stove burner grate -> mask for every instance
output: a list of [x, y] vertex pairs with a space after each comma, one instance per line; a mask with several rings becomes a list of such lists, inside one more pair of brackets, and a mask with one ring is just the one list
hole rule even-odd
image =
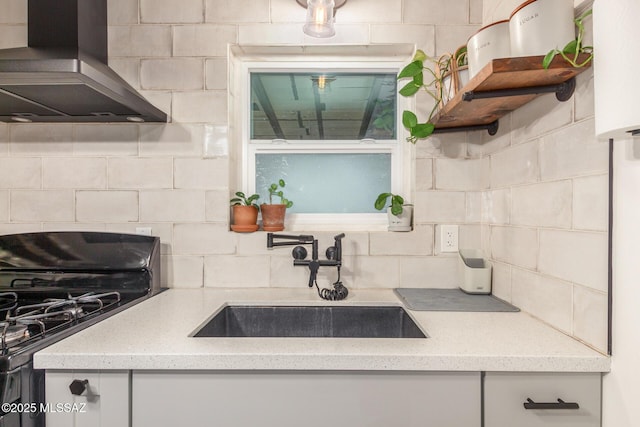
[[121, 296], [119, 292], [95, 293], [91, 292], [76, 296], [69, 295], [65, 298], [45, 298], [39, 303], [20, 305], [20, 300], [18, 294], [14, 292], [0, 293], [0, 313], [6, 312], [4, 320], [0, 320], [0, 348], [3, 354], [7, 353], [10, 348], [27, 341], [40, 337], [71, 324], [84, 317], [105, 311], [120, 302]]

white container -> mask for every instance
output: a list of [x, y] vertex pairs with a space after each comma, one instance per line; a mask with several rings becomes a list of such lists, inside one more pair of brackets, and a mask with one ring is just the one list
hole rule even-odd
[[569, 42], [575, 39], [574, 8], [574, 0], [528, 0], [514, 10], [509, 20], [511, 51], [513, 57], [526, 56], [545, 55], [552, 49], [562, 50]]
[[388, 231], [407, 232], [412, 230], [413, 205], [403, 205], [403, 212], [396, 216], [391, 213], [391, 207], [387, 207], [388, 227]]
[[459, 249], [459, 261], [461, 281], [460, 287], [464, 292], [472, 294], [491, 294], [491, 266], [483, 257], [482, 250], [472, 249]]
[[503, 20], [488, 25], [482, 28], [471, 37], [469, 39], [467, 43], [467, 51], [470, 75], [472, 79], [483, 67], [493, 59], [500, 58], [507, 58], [511, 56], [510, 32], [509, 20]]
[[442, 82], [443, 86], [442, 101], [445, 104], [453, 98], [461, 88], [469, 82], [470, 78], [469, 70], [467, 66], [462, 67], [457, 69], [458, 83], [458, 88], [453, 83], [452, 74], [448, 74], [443, 78]]

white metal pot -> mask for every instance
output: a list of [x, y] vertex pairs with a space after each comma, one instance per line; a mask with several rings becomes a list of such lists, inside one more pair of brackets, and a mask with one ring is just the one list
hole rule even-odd
[[403, 205], [403, 212], [396, 216], [391, 213], [391, 207], [387, 207], [388, 224], [388, 231], [395, 231], [404, 232], [411, 231], [412, 227], [413, 205]]
[[500, 58], [507, 58], [511, 56], [510, 32], [508, 20], [503, 20], [488, 25], [482, 28], [469, 39], [467, 45], [467, 49], [470, 77], [472, 78], [488, 63], [493, 59]]
[[513, 57], [524, 56], [546, 55], [552, 49], [562, 49], [575, 38], [574, 9], [574, 0], [528, 0], [514, 10], [509, 20], [511, 51]]
[[[457, 79], [453, 79], [451, 73], [445, 76], [442, 81], [443, 86], [442, 101], [444, 103], [446, 103], [452, 99], [461, 88], [469, 82], [470, 77], [469, 70], [467, 66], [462, 67], [457, 69]], [[457, 86], [453, 83], [456, 83], [455, 80], [457, 80]]]

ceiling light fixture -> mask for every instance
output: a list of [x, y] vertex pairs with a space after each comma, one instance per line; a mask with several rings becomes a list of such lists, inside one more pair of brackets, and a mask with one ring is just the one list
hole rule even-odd
[[323, 38], [330, 37], [335, 35], [334, 20], [336, 10], [344, 5], [347, 0], [296, 0], [300, 6], [307, 8], [306, 21], [302, 31], [309, 36]]
[[318, 75], [316, 76], [312, 76], [311, 79], [313, 83], [318, 89], [320, 91], [324, 91], [324, 90], [329, 88], [329, 84], [337, 79], [333, 76], [323, 75]]

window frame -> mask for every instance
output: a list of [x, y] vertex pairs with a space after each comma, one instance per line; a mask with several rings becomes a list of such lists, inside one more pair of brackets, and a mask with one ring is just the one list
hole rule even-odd
[[[406, 138], [408, 134], [402, 123], [402, 111], [413, 107], [413, 100], [397, 95], [396, 128], [396, 138], [387, 140], [364, 139], [356, 143], [352, 140], [297, 140], [293, 143], [282, 140], [250, 140], [251, 124], [251, 81], [250, 76], [252, 72], [305, 72], [314, 71], [330, 73], [335, 72], [367, 72], [378, 73], [385, 72], [396, 74], [406, 65], [406, 61], [392, 60], [332, 61], [324, 61], [318, 58], [312, 61], [306, 61], [289, 58], [280, 60], [274, 58], [268, 61], [243, 61], [239, 64], [241, 79], [239, 101], [241, 116], [239, 133], [242, 143], [240, 160], [242, 168], [241, 175], [241, 186], [250, 194], [255, 193], [255, 154], [303, 153], [383, 153], [391, 155], [391, 193], [402, 194], [409, 203], [411, 186], [407, 176], [410, 171], [410, 161], [413, 151], [407, 147]], [[289, 230], [334, 230], [338, 227], [345, 230], [386, 230], [387, 222], [386, 212], [379, 213], [347, 213], [343, 214], [329, 213], [287, 213], [286, 222]], [[322, 63], [321, 69], [316, 65]]]

